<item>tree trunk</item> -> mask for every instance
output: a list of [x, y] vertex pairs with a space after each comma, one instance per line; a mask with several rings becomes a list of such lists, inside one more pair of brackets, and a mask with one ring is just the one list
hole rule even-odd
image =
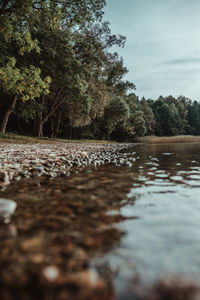
[[43, 137], [43, 126], [53, 114], [56, 110], [56, 109], [60, 108], [60, 107], [64, 102], [65, 98], [63, 98], [57, 105], [56, 102], [58, 98], [58, 95], [57, 95], [54, 100], [54, 103], [53, 103], [51, 108], [50, 109], [49, 113], [44, 117], [42, 111], [43, 113], [44, 99], [44, 95], [42, 99], [41, 111], [39, 112], [38, 129], [38, 137]]
[[72, 127], [70, 125], [69, 132], [69, 138], [71, 141], [72, 137], [73, 132], [72, 131]]
[[38, 125], [38, 137], [43, 137], [43, 128], [44, 122], [40, 121]]
[[54, 127], [53, 120], [54, 119], [50, 118], [50, 138], [53, 138], [54, 136]]
[[38, 112], [37, 118], [38, 116], [37, 129], [38, 129], [37, 132], [37, 136], [39, 137], [43, 137], [43, 123], [44, 125], [43, 118], [43, 110], [45, 98], [44, 94], [41, 99], [42, 99], [41, 104], [40, 110]]
[[37, 115], [37, 109], [36, 109], [34, 117], [33, 130], [33, 135], [36, 135], [37, 133], [37, 119], [38, 121], [37, 117], [38, 113]]
[[14, 110], [16, 104], [17, 98], [17, 94], [13, 99], [13, 100], [10, 106], [6, 112], [5, 112], [1, 126], [1, 127], [0, 131], [4, 134], [5, 134], [6, 130], [9, 117], [12, 113]]
[[58, 115], [57, 124], [57, 125], [55, 129], [52, 137], [55, 138], [57, 137], [60, 127], [61, 120], [62, 110], [60, 110]]

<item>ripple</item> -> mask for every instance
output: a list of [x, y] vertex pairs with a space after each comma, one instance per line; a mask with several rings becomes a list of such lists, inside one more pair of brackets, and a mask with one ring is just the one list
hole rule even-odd
[[164, 173], [158, 173], [158, 176], [156, 173], [156, 177], [161, 178], [168, 178], [169, 175]]
[[182, 181], [183, 179], [183, 177], [181, 176], [171, 176], [170, 179], [174, 181]]
[[155, 161], [159, 161], [159, 159], [154, 157], [152, 157], [151, 160]]
[[195, 174], [197, 175], [193, 174], [189, 176], [188, 175], [188, 179], [196, 180], [200, 180], [200, 174], [198, 175], [199, 174]]
[[145, 165], [159, 166], [159, 164], [154, 162], [149, 161], [151, 162], [146, 162]]
[[140, 181], [147, 181], [147, 177], [143, 176], [139, 176], [138, 179]]

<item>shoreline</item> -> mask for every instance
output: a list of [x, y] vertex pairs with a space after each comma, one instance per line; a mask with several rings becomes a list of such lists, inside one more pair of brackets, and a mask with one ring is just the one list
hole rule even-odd
[[50, 178], [54, 178], [60, 176], [69, 176], [72, 170], [79, 169], [89, 166], [97, 166], [107, 163], [124, 164], [123, 158], [119, 155], [119, 151], [131, 148], [134, 144], [129, 143], [125, 144], [113, 144], [81, 143], [76, 142], [70, 143], [55, 142], [49, 143], [8, 143], [4, 142], [0, 144], [0, 186], [5, 186], [9, 184], [13, 181], [17, 181], [23, 178], [31, 178], [43, 176]]
[[5, 186], [14, 181], [18, 181], [24, 178], [33, 178], [43, 176], [50, 178], [53, 178], [61, 176], [69, 176], [72, 171], [76, 171], [89, 166], [98, 166], [108, 163], [112, 163], [118, 165], [128, 165], [131, 163], [118, 154], [121, 150], [125, 150], [139, 144], [145, 144], [149, 145], [156, 144], [189, 143], [200, 143], [200, 137], [186, 136], [162, 137], [155, 137], [155, 136], [139, 138], [137, 143], [120, 143], [104, 141], [84, 141], [52, 140], [39, 139], [8, 134], [5, 138], [0, 138], [0, 187]]
[[169, 144], [190, 143], [200, 143], [200, 136], [184, 135], [178, 135], [176, 136], [147, 136], [141, 137], [137, 139], [138, 143], [155, 144]]

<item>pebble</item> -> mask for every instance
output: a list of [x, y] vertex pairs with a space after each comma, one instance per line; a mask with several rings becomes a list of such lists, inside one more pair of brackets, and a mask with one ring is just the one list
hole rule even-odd
[[9, 183], [9, 177], [8, 172], [4, 171], [5, 170], [0, 170], [0, 181], [2, 181], [6, 183]]
[[6, 224], [10, 223], [11, 218], [15, 211], [17, 206], [16, 202], [15, 202], [12, 200], [11, 200], [0, 198], [0, 221]]
[[41, 239], [37, 237], [33, 237], [35, 238], [28, 239], [22, 242], [21, 247], [23, 251], [28, 251], [35, 248], [40, 247], [42, 243]]
[[59, 276], [59, 271], [57, 267], [53, 265], [51, 266], [45, 267], [43, 270], [42, 274], [46, 280], [50, 282], [54, 282]]
[[78, 273], [76, 276], [77, 281], [82, 285], [83, 285], [88, 288], [93, 288], [99, 286], [101, 286], [103, 282], [102, 281], [99, 276], [96, 270], [94, 269], [89, 269]]
[[[62, 143], [58, 142], [54, 143], [50, 144], [25, 144], [3, 143], [0, 146], [0, 186], [8, 184], [12, 181], [16, 181], [25, 178], [44, 176], [53, 178], [54, 177], [68, 175], [72, 168], [79, 169], [90, 165], [99, 166], [106, 163], [112, 163], [116, 165], [124, 164], [127, 159], [126, 157], [126, 153], [120, 153], [120, 151], [134, 146], [131, 144], [105, 144], [83, 143], [84, 144], [76, 143]], [[126, 165], [131, 166], [128, 161]]]
[[132, 163], [130, 161], [126, 161], [125, 164], [127, 166], [132, 167]]

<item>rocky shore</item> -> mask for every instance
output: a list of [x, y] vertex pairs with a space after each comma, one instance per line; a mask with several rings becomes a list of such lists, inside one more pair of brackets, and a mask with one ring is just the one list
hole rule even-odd
[[[137, 215], [124, 215], [121, 209], [128, 204], [134, 205], [135, 197], [127, 199], [127, 195], [132, 187], [136, 174], [138, 154], [132, 150], [133, 144], [113, 144], [63, 143], [57, 142], [53, 144], [24, 144], [0, 143], [0, 172], [1, 176], [0, 201], [0, 300], [28, 299], [61, 300], [67, 299], [74, 300], [175, 300], [195, 300], [200, 299], [200, 290], [198, 282], [179, 276], [169, 276], [161, 278], [156, 282], [147, 284], [134, 274], [137, 270], [133, 264], [133, 277], [128, 280], [124, 288], [116, 288], [115, 276], [121, 271], [109, 259], [109, 254], [116, 251], [126, 233], [118, 224], [131, 219], [138, 219]], [[85, 166], [99, 166], [93, 173], [93, 168], [85, 168]], [[125, 256], [128, 249], [124, 248]], [[121, 167], [117, 169], [114, 164]], [[124, 260], [123, 256], [118, 256]]]
[[123, 157], [123, 155], [119, 155], [119, 151], [131, 147], [131, 144], [106, 144], [84, 143], [67, 143], [56, 142], [52, 143], [40, 144], [35, 143], [31, 144], [25, 144], [3, 143], [0, 144], [0, 185], [6, 185], [13, 181], [19, 180], [22, 178], [28, 178], [42, 176], [52, 177], [69, 175], [72, 169], [81, 168], [91, 165], [97, 166], [105, 163], [124, 164], [130, 164]]
[[[128, 155], [126, 151], [121, 151], [133, 146], [129, 144], [85, 144], [80, 143], [30, 144], [2, 144], [0, 146], [1, 184], [0, 195], [0, 239], [1, 243], [0, 252], [0, 300], [30, 299], [61, 300], [65, 299], [76, 300], [108, 300], [115, 299], [115, 291], [112, 281], [112, 268], [108, 265], [100, 264], [99, 258], [103, 256], [119, 243], [124, 233], [115, 225], [127, 218], [120, 214], [119, 207], [126, 205], [124, 200], [132, 182], [130, 174], [123, 171], [130, 166], [135, 158]], [[109, 175], [105, 173], [104, 163], [113, 163], [124, 167], [117, 170], [113, 165], [107, 166], [110, 170]], [[94, 172], [84, 166], [102, 165]], [[25, 178], [32, 177], [29, 181]], [[58, 175], [64, 175], [53, 179]], [[116, 213], [110, 214], [110, 210]], [[72, 175], [65, 179], [68, 174]], [[12, 185], [8, 183], [14, 181]]]

